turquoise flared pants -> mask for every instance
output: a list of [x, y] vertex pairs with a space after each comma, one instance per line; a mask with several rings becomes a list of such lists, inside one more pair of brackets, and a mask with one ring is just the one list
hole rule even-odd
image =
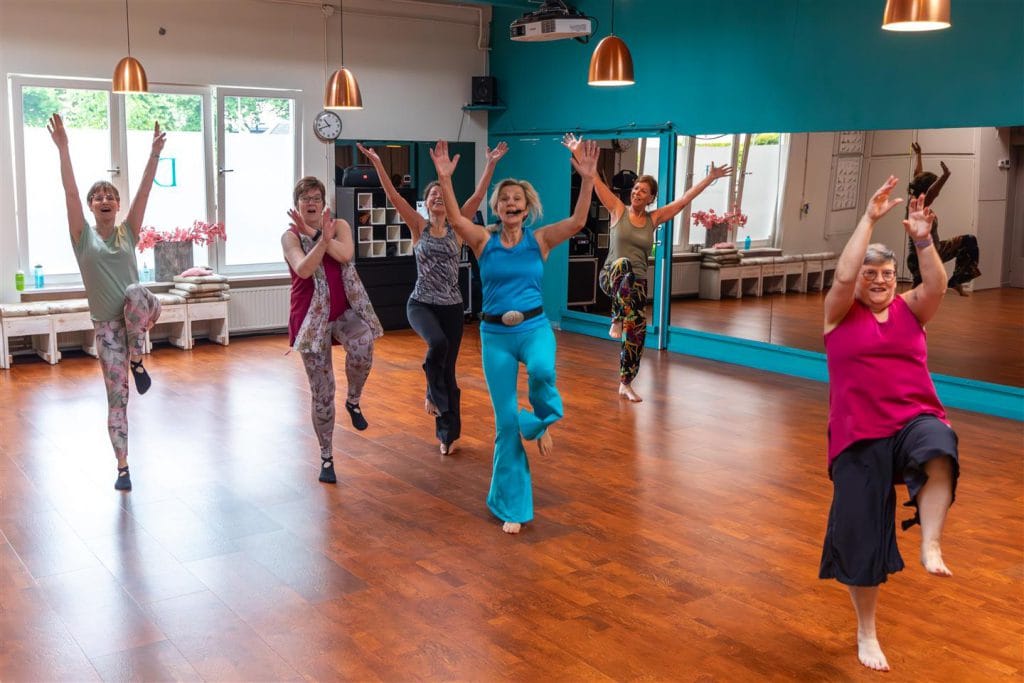
[[[496, 431], [491, 485], [487, 500], [490, 509], [501, 521], [524, 523], [533, 519], [533, 502], [531, 476], [523, 440], [535, 440], [563, 416], [563, 404], [555, 384], [556, 341], [550, 325], [545, 320], [545, 325], [519, 333], [489, 333], [481, 330], [482, 364], [494, 411]], [[518, 409], [517, 381], [520, 362], [526, 366], [528, 378], [528, 397], [532, 410]]]

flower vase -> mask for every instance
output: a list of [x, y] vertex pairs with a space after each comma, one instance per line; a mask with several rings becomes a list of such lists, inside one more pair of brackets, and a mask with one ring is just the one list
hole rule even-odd
[[729, 240], [729, 230], [730, 226], [728, 222], [715, 223], [711, 228], [707, 230], [705, 241], [705, 247], [709, 248], [718, 243], [725, 242]]
[[176, 276], [193, 266], [193, 254], [192, 243], [187, 241], [177, 242], [162, 241], [154, 244], [155, 276], [157, 282], [170, 282]]

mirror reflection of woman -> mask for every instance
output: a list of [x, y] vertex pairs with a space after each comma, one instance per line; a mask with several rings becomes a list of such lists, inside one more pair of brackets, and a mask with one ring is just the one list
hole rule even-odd
[[281, 237], [282, 248], [291, 276], [291, 300], [289, 320], [289, 345], [301, 355], [310, 385], [312, 422], [320, 447], [319, 481], [332, 484], [337, 482], [333, 459], [333, 433], [335, 421], [335, 383], [331, 345], [340, 343], [346, 351], [345, 369], [347, 382], [346, 408], [354, 428], [364, 431], [368, 425], [360, 405], [361, 395], [372, 366], [375, 339], [383, 335], [383, 331], [352, 262], [354, 254], [352, 230], [346, 220], [333, 218], [325, 200], [325, 185], [317, 178], [309, 176], [299, 180], [293, 191], [294, 207], [288, 212], [293, 224]]
[[878, 671], [890, 668], [876, 636], [875, 618], [880, 584], [905, 567], [897, 546], [895, 524], [896, 484], [904, 482], [917, 515], [902, 526], [921, 525], [920, 561], [928, 573], [942, 577], [952, 576], [941, 554], [941, 536], [947, 512], [953, 501], [959, 472], [957, 442], [928, 371], [925, 325], [934, 317], [946, 291], [946, 274], [929, 232], [934, 218], [923, 194], [911, 200], [904, 227], [921, 265], [922, 283], [904, 294], [896, 295], [896, 256], [886, 245], [870, 243], [874, 227], [887, 212], [904, 200], [889, 198], [898, 181], [892, 175], [876, 193], [837, 262], [833, 284], [825, 298], [824, 335], [829, 377], [828, 466], [834, 489], [819, 572], [820, 578], [833, 578], [848, 587], [857, 618], [858, 657], [864, 666]]
[[[634, 403], [642, 400], [631, 384], [638, 373], [646, 338], [646, 308], [648, 301], [647, 269], [657, 227], [673, 218], [716, 180], [732, 174], [731, 166], [716, 167], [713, 163], [707, 176], [680, 197], [665, 206], [652, 210], [647, 209], [657, 198], [658, 183], [651, 175], [641, 175], [632, 186], [628, 208], [598, 175], [595, 179], [595, 189], [600, 201], [610, 215], [609, 253], [599, 276], [599, 287], [611, 300], [611, 325], [608, 336], [621, 340], [618, 395]], [[570, 133], [564, 136], [563, 144], [575, 153], [582, 139]]]
[[158, 300], [148, 289], [140, 284], [135, 249], [166, 134], [155, 123], [150, 153], [134, 198], [123, 222], [117, 223], [120, 201], [118, 189], [108, 181], [98, 181], [88, 190], [86, 202], [95, 219], [95, 226], [89, 225], [85, 218], [70, 156], [68, 138], [61, 115], [54, 113], [48, 123], [48, 129], [58, 149], [70, 234], [96, 333], [96, 346], [108, 401], [108, 433], [117, 461], [118, 476], [115, 481], [115, 489], [124, 491], [132, 488], [128, 462], [128, 434], [127, 407], [129, 395], [128, 376], [129, 370], [140, 395], [149, 390], [152, 381], [143, 365], [146, 333], [158, 320], [161, 308]]
[[[969, 296], [970, 291], [964, 286], [982, 274], [979, 268], [980, 255], [976, 236], [969, 234], [957, 235], [947, 240], [941, 240], [938, 231], [939, 218], [935, 217], [932, 225], [931, 236], [942, 263], [954, 260], [954, 271], [947, 283], [947, 287], [956, 291], [962, 296]], [[930, 207], [951, 175], [950, 171], [944, 162], [939, 161], [942, 172], [941, 176], [923, 170], [922, 152], [919, 143], [912, 143], [912, 151], [916, 158], [914, 175], [908, 186], [908, 191], [910, 198], [925, 194], [925, 206]], [[908, 244], [907, 266], [913, 276], [913, 286], [919, 285], [922, 280], [916, 251], [912, 244]]]
[[[532, 486], [528, 462], [522, 440], [536, 440], [541, 456], [554, 452], [549, 428], [563, 416], [562, 401], [555, 383], [556, 347], [554, 334], [543, 310], [542, 284], [544, 263], [551, 250], [584, 227], [590, 204], [598, 153], [595, 142], [580, 143], [571, 162], [582, 177], [582, 189], [571, 217], [536, 229], [526, 224], [541, 215], [542, 207], [533, 186], [525, 180], [506, 179], [498, 183], [490, 198], [490, 207], [499, 222], [486, 228], [475, 224], [460, 214], [451, 181], [460, 155], [450, 158], [447, 143], [441, 140], [431, 152], [440, 183], [449, 223], [478, 258], [483, 291], [483, 309], [480, 330], [483, 368], [494, 411], [496, 432], [491, 487], [486, 501], [490, 509], [503, 523], [503, 532], [514, 534], [533, 518]], [[517, 379], [520, 362], [527, 367], [530, 410], [517, 411]]]
[[[460, 390], [457, 382], [456, 366], [463, 333], [464, 306], [459, 285], [459, 259], [462, 247], [462, 240], [448, 222], [441, 188], [437, 182], [427, 183], [423, 198], [430, 218], [424, 218], [400, 194], [387, 174], [380, 158], [374, 149], [358, 144], [358, 150], [374, 165], [385, 192], [412, 235], [417, 268], [417, 280], [407, 304], [407, 317], [411, 326], [428, 345], [423, 368], [428, 382], [424, 410], [435, 418], [435, 431], [442, 455], [448, 455], [461, 434]], [[471, 221], [485, 196], [497, 163], [507, 151], [507, 145], [502, 141], [494, 150], [487, 149], [487, 163], [474, 193], [460, 208], [460, 215]]]

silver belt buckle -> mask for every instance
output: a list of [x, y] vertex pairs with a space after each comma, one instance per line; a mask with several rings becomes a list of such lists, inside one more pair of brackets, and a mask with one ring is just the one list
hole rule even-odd
[[501, 322], [506, 326], [516, 326], [520, 324], [524, 321], [525, 317], [522, 312], [515, 310], [511, 310], [501, 314]]

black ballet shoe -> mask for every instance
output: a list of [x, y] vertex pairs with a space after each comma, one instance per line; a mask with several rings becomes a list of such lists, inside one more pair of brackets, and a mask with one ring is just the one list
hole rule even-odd
[[132, 485], [129, 472], [129, 466], [118, 467], [118, 476], [115, 482], [114, 489], [122, 491], [129, 491], [132, 489]]
[[333, 484], [337, 482], [335, 470], [333, 461], [333, 457], [324, 458], [322, 455], [322, 463], [319, 476], [319, 480], [320, 482]]
[[362, 413], [358, 404], [352, 404], [347, 401], [345, 403], [345, 407], [349, 414], [354, 428], [361, 431], [367, 429], [368, 424]]
[[143, 365], [142, 359], [138, 361], [130, 361], [133, 376], [137, 390], [140, 395], [146, 393], [152, 385], [152, 381]]

